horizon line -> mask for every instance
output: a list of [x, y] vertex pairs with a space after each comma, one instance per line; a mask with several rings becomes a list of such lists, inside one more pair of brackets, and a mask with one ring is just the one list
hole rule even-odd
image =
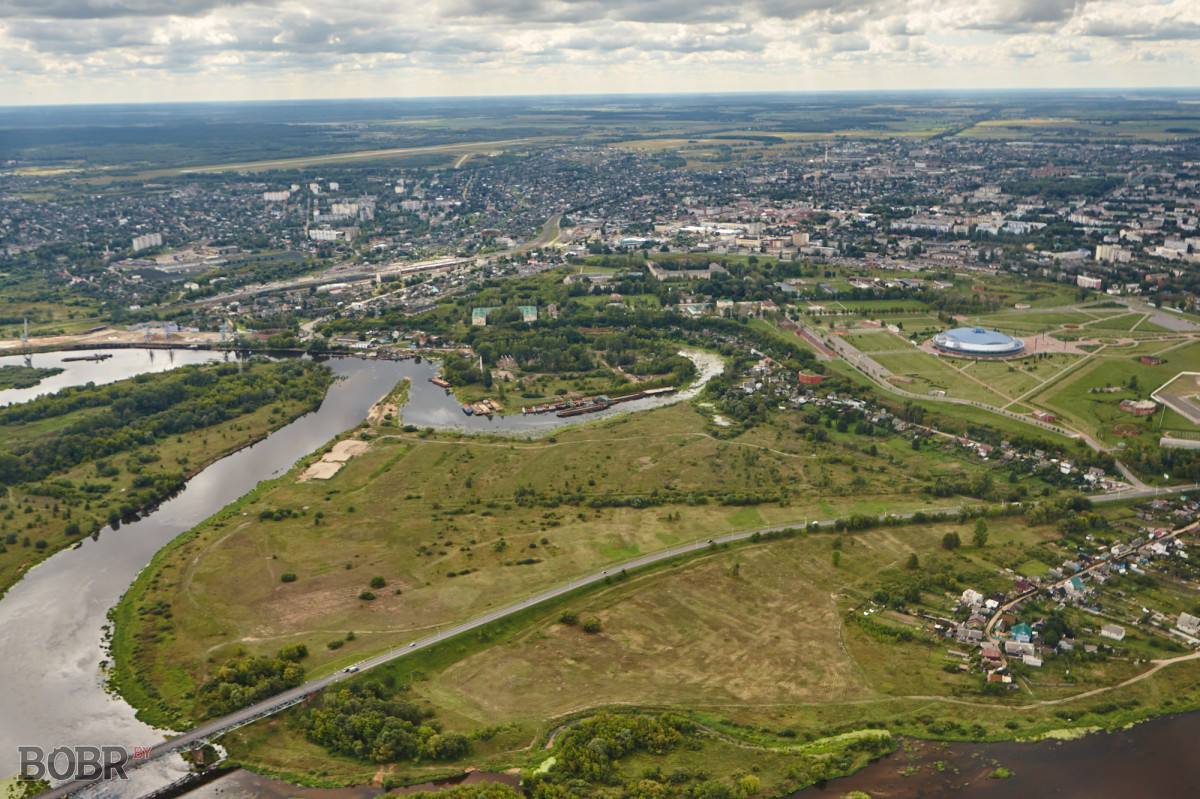
[[763, 90], [689, 92], [616, 92], [542, 93], [476, 95], [391, 95], [346, 97], [268, 98], [241, 100], [156, 100], [152, 101], [120, 100], [101, 102], [19, 103], [0, 103], [0, 109], [51, 109], [97, 107], [194, 105], [201, 106], [308, 103], [360, 102], [530, 100], [601, 98], [738, 97], [766, 97], [909, 94], [913, 95], [998, 94], [1113, 93], [1200, 93], [1200, 84], [1192, 86], [1032, 87], [988, 87], [932, 88]]

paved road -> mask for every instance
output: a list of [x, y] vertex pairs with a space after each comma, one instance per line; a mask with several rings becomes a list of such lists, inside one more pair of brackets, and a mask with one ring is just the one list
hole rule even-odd
[[[409, 644], [367, 659], [356, 665], [361, 672], [429, 648], [454, 637], [547, 602], [579, 589], [600, 583], [624, 570], [634, 570], [722, 544], [744, 541], [758, 535], [800, 528], [806, 525], [793, 523], [717, 536], [711, 539], [678, 546], [639, 557], [577, 579], [416, 640]], [[308, 681], [300, 686], [221, 718], [207, 722], [189, 731], [151, 748], [148, 757], [128, 764], [134, 767], [211, 739], [257, 719], [276, 713], [331, 685], [350, 678], [351, 673], [339, 672], [332, 675]], [[1135, 490], [1092, 498], [1094, 502], [1110, 502], [1198, 489], [1199, 485], [1159, 490], [1153, 489]], [[100, 780], [91, 779], [68, 782], [39, 795], [38, 799], [61, 799]], [[825, 528], [833, 527], [836, 520], [820, 520], [807, 524]], [[921, 511], [925, 513], [955, 513], [960, 508], [940, 508]], [[891, 514], [899, 519], [911, 519], [917, 511]]]

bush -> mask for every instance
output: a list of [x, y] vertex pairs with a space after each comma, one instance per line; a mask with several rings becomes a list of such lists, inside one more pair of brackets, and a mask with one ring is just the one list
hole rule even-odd
[[593, 634], [598, 633], [602, 630], [602, 622], [597, 616], [589, 616], [584, 622], [582, 628], [585, 633]]
[[951, 551], [960, 547], [961, 545], [961, 539], [957, 532], [947, 532], [943, 537], [942, 542], [943, 548]]
[[370, 583], [370, 587], [373, 589], [380, 589], [385, 587], [386, 583], [385, 579], [381, 576], [376, 576], [371, 578]]
[[558, 620], [561, 623], [567, 625], [574, 625], [578, 623], [579, 619], [578, 615], [575, 611], [569, 610], [565, 610], [560, 616]]
[[281, 582], [288, 583], [295, 582], [297, 578], [296, 574], [289, 572], [281, 574]]
[[287, 647], [279, 651], [275, 657], [241, 656], [230, 659], [216, 671], [213, 677], [199, 688], [197, 699], [204, 717], [209, 718], [229, 713], [300, 684], [303, 680], [304, 670], [296, 661], [307, 655], [307, 649], [301, 644]]
[[359, 599], [365, 601], [371, 601], [376, 599], [376, 595], [369, 591], [364, 591], [359, 594]]
[[326, 645], [328, 649], [332, 650], [336, 650], [341, 648], [344, 644], [343, 640], [339, 639], [334, 639], [329, 641]]

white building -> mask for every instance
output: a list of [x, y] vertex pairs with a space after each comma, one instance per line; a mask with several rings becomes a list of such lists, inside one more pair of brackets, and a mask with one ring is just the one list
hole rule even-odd
[[342, 237], [342, 231], [333, 229], [315, 228], [308, 231], [309, 238], [315, 241], [326, 242], [339, 241]]
[[163, 241], [161, 233], [150, 233], [134, 237], [132, 243], [132, 250], [137, 251], [162, 246]]
[[1105, 244], [1097, 246], [1095, 252], [1095, 259], [1099, 261], [1118, 262], [1123, 263], [1131, 260], [1132, 253], [1124, 248], [1117, 245]]
[[1099, 278], [1081, 274], [1077, 276], [1076, 284], [1082, 288], [1089, 289], [1100, 290], [1102, 286], [1102, 280]]
[[262, 197], [265, 202], [286, 202], [290, 197], [291, 192], [286, 190], [281, 191], [267, 191], [263, 192]]

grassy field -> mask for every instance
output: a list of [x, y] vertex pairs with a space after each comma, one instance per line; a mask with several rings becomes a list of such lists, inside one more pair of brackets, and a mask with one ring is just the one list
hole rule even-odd
[[[815, 447], [783, 424], [759, 427], [729, 442], [707, 433], [707, 418], [685, 403], [560, 432], [554, 439], [531, 442], [401, 434], [397, 428], [373, 430], [375, 445], [327, 481], [297, 482], [294, 472], [169, 547], [139, 579], [123, 603], [114, 650], [119, 663], [143, 686], [154, 685], [171, 704], [192, 712], [185, 696], [212, 666], [237, 651], [272, 652], [283, 644], [304, 642], [312, 653], [309, 668], [330, 669], [405, 641], [439, 624], [464, 618], [583, 573], [648, 552], [722, 532], [849, 515], [931, 507], [922, 490], [929, 483], [982, 468], [936, 453], [885, 444], [874, 457], [861, 452], [855, 436], [833, 433], [830, 443]], [[175, 615], [166, 629], [155, 616], [138, 618], [135, 609], [157, 602], [170, 603]], [[778, 499], [724, 505], [726, 495], [754, 496], [769, 491]], [[358, 597], [375, 575], [386, 581], [372, 602]], [[351, 631], [356, 638], [335, 651], [325, 645]], [[285, 509], [293, 515], [277, 522], [259, 517]], [[655, 505], [665, 491], [677, 498], [669, 505]], [[297, 575], [295, 582], [280, 582], [284, 572]], [[138, 705], [135, 686], [125, 693]]]
[[1005, 397], [991, 390], [987, 386], [966, 377], [955, 368], [968, 365], [969, 361], [951, 363], [923, 352], [915, 351], [907, 354], [893, 354], [876, 356], [875, 360], [895, 374], [913, 378], [914, 383], [901, 386], [908, 392], [926, 394], [932, 391], [944, 391], [946, 396], [977, 401], [999, 407], [1008, 401]]
[[[1117, 349], [1112, 352], [1102, 351], [1087, 362], [1061, 379], [1049, 382], [1045, 389], [1030, 396], [1028, 401], [1074, 423], [1100, 440], [1115, 443], [1126, 437], [1113, 433], [1115, 426], [1149, 432], [1151, 423], [1157, 430], [1160, 420], [1158, 415], [1152, 417], [1152, 422], [1121, 411], [1118, 406], [1123, 399], [1144, 399], [1154, 390], [1180, 372], [1200, 370], [1200, 342], [1184, 339], [1155, 351], [1165, 362], [1158, 365], [1141, 364], [1134, 356], [1142, 353], [1140, 349]], [[1188, 431], [1200, 429], [1176, 414], [1171, 414], [1161, 428]], [[1136, 378], [1136, 388], [1129, 388], [1130, 378]], [[1120, 388], [1115, 392], [1099, 391], [1107, 388]]]
[[906, 340], [890, 332], [855, 332], [845, 334], [841, 337], [857, 349], [863, 352], [869, 353], [912, 349], [912, 345]]
[[[1002, 567], [1034, 545], [1051, 546], [1058, 533], [1014, 519], [992, 519], [989, 547], [946, 553], [939, 544], [948, 529], [968, 534], [963, 524], [893, 526], [854, 535], [817, 534], [718, 551], [610, 586], [445, 647], [394, 663], [372, 678], [406, 688], [406, 698], [432, 710], [448, 729], [471, 733], [488, 730], [464, 765], [491, 768], [539, 762], [546, 733], [562, 721], [609, 708], [637, 707], [677, 711], [736, 742], [746, 757], [711, 750], [709, 768], [725, 770], [759, 763], [768, 774], [777, 751], [754, 751], [757, 747], [794, 748], [797, 741], [824, 740], [871, 726], [920, 737], [982, 739], [1033, 738], [1073, 725], [1108, 728], [1172, 707], [1191, 708], [1200, 700], [1200, 663], [1175, 664], [1150, 678], [1096, 697], [1071, 701], [1075, 695], [1140, 674], [1147, 667], [1122, 659], [1071, 663], [1077, 684], [1063, 687], [1062, 662], [1052, 661], [1009, 696], [990, 697], [980, 693], [975, 678], [949, 672], [944, 666], [958, 662], [941, 642], [880, 640], [856, 622], [881, 578], [899, 572], [910, 553], [918, 553], [926, 573], [950, 570], [980, 585], [1013, 579]], [[301, 779], [360, 782], [375, 776], [373, 766], [326, 754], [302, 739], [283, 718], [236, 733], [227, 741], [235, 760], [258, 770]], [[563, 609], [600, 620], [601, 630], [593, 635], [559, 621]], [[892, 628], [911, 624], [911, 618], [884, 612], [875, 617]], [[949, 596], [925, 594], [922, 605], [950, 607]], [[409, 779], [422, 778], [421, 771], [400, 765]], [[674, 766], [687, 758], [670, 755], [665, 761]], [[1046, 567], [1039, 562], [1028, 565], [1031, 573]]]

